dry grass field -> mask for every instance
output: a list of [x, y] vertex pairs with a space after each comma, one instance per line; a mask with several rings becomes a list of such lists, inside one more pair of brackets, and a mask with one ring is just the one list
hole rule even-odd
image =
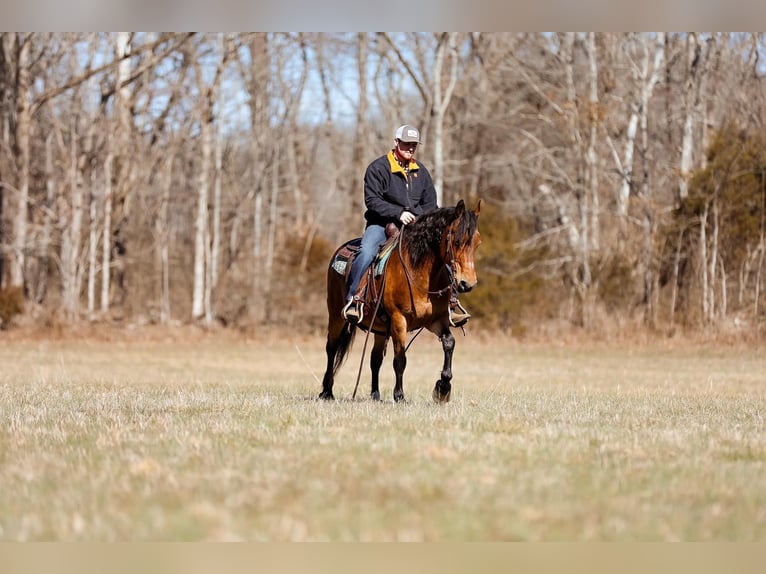
[[439, 407], [429, 397], [441, 366], [441, 347], [433, 336], [423, 333], [411, 347], [405, 382], [406, 404], [393, 404], [390, 354], [383, 368], [381, 404], [370, 401], [366, 366], [356, 401], [351, 399], [363, 341], [359, 336], [336, 382], [335, 403], [315, 401], [324, 364], [323, 340], [318, 337], [262, 337], [257, 339], [183, 334], [125, 333], [116, 335], [59, 338], [45, 335], [0, 336], [0, 539], [73, 541], [200, 540], [300, 541], [589, 541], [766, 541], [766, 357], [760, 348], [701, 344], [608, 344], [544, 345], [457, 335], [452, 402]]

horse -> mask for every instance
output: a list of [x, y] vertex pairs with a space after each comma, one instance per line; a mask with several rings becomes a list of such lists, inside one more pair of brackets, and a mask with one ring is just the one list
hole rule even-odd
[[441, 340], [444, 356], [443, 368], [432, 392], [433, 401], [444, 404], [451, 399], [452, 357], [455, 346], [455, 338], [450, 329], [449, 306], [454, 291], [465, 293], [471, 291], [478, 282], [474, 261], [475, 251], [482, 241], [477, 223], [482, 201], [477, 202], [475, 209], [469, 210], [462, 199], [453, 207], [438, 208], [421, 216], [415, 221], [402, 227], [398, 237], [398, 243], [385, 261], [384, 271], [376, 279], [369, 270], [366, 304], [362, 320], [354, 326], [343, 318], [342, 311], [346, 301], [346, 274], [341, 273], [333, 263], [341, 250], [357, 239], [346, 242], [335, 251], [327, 272], [327, 300], [328, 320], [326, 346], [326, 367], [319, 399], [333, 400], [334, 377], [342, 365], [353, 342], [357, 327], [374, 333], [374, 344], [370, 355], [371, 385], [371, 399], [380, 400], [379, 375], [389, 338], [393, 339], [395, 383], [393, 398], [395, 402], [404, 401], [403, 376], [407, 363], [405, 342], [408, 332], [425, 328]]

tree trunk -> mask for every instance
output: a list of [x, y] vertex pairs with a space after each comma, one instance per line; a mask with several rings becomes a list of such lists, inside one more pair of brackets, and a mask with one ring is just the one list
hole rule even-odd
[[249, 187], [248, 200], [253, 199], [252, 222], [253, 226], [252, 267], [250, 274], [252, 278], [252, 291], [249, 298], [249, 312], [251, 319], [258, 321], [262, 320], [263, 303], [263, 257], [262, 248], [263, 226], [263, 192], [267, 150], [266, 145], [270, 138], [269, 116], [270, 78], [271, 61], [269, 37], [267, 33], [256, 33], [251, 36], [247, 46], [249, 61], [238, 58], [237, 63], [246, 86], [250, 116], [249, 153], [247, 174]]
[[715, 196], [712, 201], [712, 222], [713, 228], [710, 243], [710, 255], [708, 263], [709, 269], [707, 275], [709, 279], [708, 312], [706, 319], [709, 325], [715, 323], [716, 309], [716, 271], [718, 259], [719, 247], [719, 215], [718, 200]]
[[764, 243], [764, 239], [762, 236], [759, 246], [759, 253], [754, 292], [753, 313], [753, 321], [756, 326], [758, 322], [759, 304], [761, 288], [763, 263], [766, 252], [766, 244]]
[[708, 56], [707, 51], [703, 51], [697, 35], [691, 32], [687, 37], [687, 58], [688, 64], [686, 81], [684, 91], [684, 121], [679, 180], [679, 199], [684, 200], [688, 195], [688, 182], [693, 165], [694, 137], [694, 128], [697, 123], [704, 123], [704, 118], [700, 118], [701, 110], [702, 86], [705, 79]]
[[264, 269], [265, 265], [263, 255], [263, 193], [258, 193], [255, 197], [253, 213], [253, 301], [251, 314], [257, 319], [261, 319], [265, 317], [264, 292], [265, 288], [264, 283]]
[[159, 259], [161, 271], [160, 300], [160, 322], [164, 325], [168, 324], [171, 319], [170, 281], [169, 246], [169, 233], [168, 229], [169, 221], [169, 208], [171, 193], [174, 157], [173, 151], [166, 157], [162, 178], [162, 197], [157, 224], [157, 230], [159, 246]]
[[762, 173], [760, 177], [762, 197], [761, 205], [760, 228], [760, 236], [758, 246], [758, 261], [754, 291], [753, 314], [753, 323], [758, 329], [758, 321], [759, 303], [761, 287], [761, 281], [764, 257], [766, 254], [766, 182]]
[[588, 35], [589, 88], [589, 100], [590, 134], [586, 158], [589, 188], [590, 210], [590, 231], [589, 235], [590, 241], [590, 247], [597, 252], [600, 246], [600, 221], [599, 172], [597, 149], [597, 137], [600, 120], [598, 85], [598, 69], [595, 33], [591, 32]]
[[[128, 150], [130, 138], [131, 120], [129, 107], [130, 91], [127, 85], [131, 71], [130, 59], [125, 57], [130, 53], [130, 34], [126, 32], [118, 32], [115, 38], [115, 59], [119, 62], [115, 81], [114, 112], [118, 128], [116, 134], [107, 134], [106, 141], [107, 154], [104, 163], [104, 177], [105, 175], [103, 214], [104, 223], [102, 233], [102, 269], [100, 301], [100, 311], [105, 318], [108, 314], [110, 307], [112, 256], [112, 227], [114, 192], [112, 171], [116, 152], [121, 164], [119, 184], [123, 188], [120, 193], [129, 193], [129, 190], [124, 188], [126, 184], [126, 175], [129, 171], [130, 155]], [[122, 293], [120, 299], [125, 298]]]
[[45, 146], [46, 153], [45, 162], [46, 190], [46, 196], [40, 245], [41, 252], [35, 300], [38, 304], [42, 304], [46, 298], [48, 285], [48, 277], [50, 270], [50, 257], [49, 252], [52, 242], [53, 212], [55, 208], [56, 188], [56, 181], [53, 164], [53, 136], [50, 132], [46, 137]]
[[[433, 166], [434, 184], [437, 196], [437, 204], [443, 207], [445, 202], [444, 189], [444, 120], [457, 80], [457, 71], [458, 59], [456, 42], [457, 32], [446, 32], [439, 35], [435, 59], [433, 75], [433, 85], [431, 115], [433, 119], [433, 136], [432, 141], [434, 153], [434, 162]], [[449, 58], [449, 65], [446, 88], [442, 89], [442, 76], [445, 63], [445, 58]], [[450, 203], [454, 198], [449, 198]]]
[[349, 218], [350, 223], [353, 227], [360, 226], [363, 220], [362, 215], [365, 209], [363, 193], [361, 184], [367, 162], [371, 161], [368, 143], [369, 139], [367, 118], [369, 105], [367, 91], [368, 37], [367, 33], [363, 32], [357, 34], [357, 53], [359, 102], [356, 110], [355, 143], [353, 147], [351, 184], [348, 190], [350, 211]]
[[[640, 196], [642, 200], [644, 216], [643, 227], [644, 238], [643, 242], [642, 261], [644, 280], [644, 299], [646, 307], [646, 317], [648, 325], [652, 328], [656, 327], [658, 310], [657, 305], [658, 292], [657, 287], [658, 278], [655, 272], [654, 238], [655, 234], [655, 216], [652, 209], [652, 190], [649, 184], [650, 177], [649, 166], [650, 150], [648, 132], [648, 115], [651, 98], [655, 86], [658, 82], [664, 65], [665, 49], [665, 34], [661, 32], [656, 35], [654, 45], [655, 49], [652, 69], [648, 79], [646, 73], [642, 75], [643, 83], [641, 97], [640, 117], [642, 177], [640, 188]], [[648, 56], [649, 48], [647, 36], [643, 35], [645, 59], [644, 68], [648, 74]]]
[[[12, 147], [11, 137], [12, 111], [12, 86], [15, 84], [13, 66], [15, 47], [15, 33], [8, 33], [0, 32], [0, 146], [9, 151]], [[6, 187], [2, 182], [12, 179], [10, 175], [10, 168], [5, 161], [0, 161], [0, 245], [6, 245], [7, 237], [5, 223], [5, 216], [8, 212]], [[6, 256], [5, 249], [0, 249], [0, 288], [4, 288], [7, 282], [5, 274], [6, 268]]]
[[272, 317], [272, 298], [274, 290], [273, 275], [273, 267], [275, 247], [278, 212], [279, 191], [279, 180], [280, 152], [278, 139], [273, 144], [272, 174], [267, 231], [264, 275], [265, 283], [265, 317], [266, 321], [270, 321]]
[[[647, 117], [650, 102], [655, 85], [658, 81], [664, 57], [664, 33], [658, 33], [655, 40], [655, 48], [653, 62], [651, 66], [648, 39], [646, 35], [641, 35], [641, 60], [640, 67], [634, 67], [634, 76], [637, 82], [638, 98], [631, 103], [632, 110], [628, 124], [624, 157], [622, 164], [624, 172], [622, 184], [618, 196], [618, 213], [623, 222], [628, 213], [630, 191], [634, 184], [633, 179], [633, 164], [635, 140], [639, 124], [642, 129], [642, 143], [646, 142]], [[644, 191], [649, 191], [644, 176], [641, 186]]]
[[679, 270], [684, 233], [683, 228], [679, 233], [673, 262], [672, 281], [672, 286], [670, 306], [670, 323], [672, 326], [675, 322], [675, 316], [678, 291]]
[[17, 191], [18, 195], [14, 223], [13, 257], [12, 261], [10, 282], [11, 286], [23, 288], [26, 253], [28, 209], [29, 197], [29, 180], [30, 174], [29, 151], [31, 126], [30, 105], [30, 56], [31, 34], [19, 34], [19, 51], [17, 73], [16, 125], [17, 167]]
[[80, 254], [80, 236], [82, 228], [83, 212], [83, 191], [79, 176], [77, 157], [78, 153], [75, 134], [77, 133], [75, 116], [71, 121], [71, 126], [70, 161], [69, 180], [71, 203], [62, 202], [63, 211], [59, 211], [59, 221], [68, 222], [63, 233], [61, 250], [62, 254], [62, 280], [63, 306], [66, 317], [72, 321], [77, 320], [79, 312], [79, 302], [78, 265]]
[[[221, 240], [221, 207], [223, 167], [223, 130], [222, 121], [218, 121], [216, 128], [214, 158], [213, 217], [213, 228], [210, 249], [210, 260], [208, 279], [206, 286], [206, 319], [209, 325], [215, 316], [214, 292], [218, 283], [219, 273], [219, 264]], [[219, 47], [223, 51], [223, 43]]]
[[701, 278], [702, 313], [703, 321], [707, 322], [709, 315], [710, 304], [709, 299], [708, 261], [707, 250], [707, 240], [706, 233], [709, 208], [709, 203], [705, 203], [703, 212], [700, 216], [699, 247], [699, 255]]
[[109, 311], [110, 303], [110, 281], [112, 234], [113, 190], [113, 178], [112, 169], [114, 158], [111, 148], [111, 138], [107, 135], [107, 144], [108, 150], [107, 155], [104, 161], [104, 195], [103, 218], [102, 243], [102, 252], [101, 256], [102, 264], [102, 275], [100, 299], [100, 311], [105, 319]]
[[212, 127], [211, 123], [212, 119], [207, 112], [203, 112], [200, 124], [200, 145], [201, 149], [200, 168], [197, 181], [197, 202], [195, 226], [194, 270], [193, 285], [192, 320], [199, 321], [205, 317], [205, 299], [206, 257], [207, 250], [206, 246], [208, 235], [208, 196], [209, 176], [212, 151]]
[[209, 214], [208, 200], [210, 180], [213, 158], [215, 110], [218, 89], [228, 57], [227, 53], [223, 48], [223, 38], [219, 36], [218, 43], [220, 58], [210, 85], [206, 85], [199, 61], [194, 61], [195, 72], [200, 98], [198, 113], [199, 117], [201, 158], [198, 179], [197, 207], [195, 225], [194, 274], [192, 310], [192, 321], [204, 320], [209, 326], [212, 322], [212, 312], [210, 307], [211, 277]]
[[95, 192], [96, 187], [95, 182], [95, 171], [91, 171], [90, 184], [88, 250], [88, 270], [87, 293], [87, 304], [88, 320], [91, 321], [95, 320], [95, 286], [97, 270], [98, 221], [97, 210], [97, 198]]

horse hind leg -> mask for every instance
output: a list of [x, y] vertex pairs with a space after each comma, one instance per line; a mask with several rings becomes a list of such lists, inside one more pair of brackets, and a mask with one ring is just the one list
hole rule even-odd
[[376, 401], [380, 401], [379, 382], [379, 376], [381, 367], [386, 351], [388, 341], [388, 337], [384, 335], [380, 335], [376, 334], [375, 336], [373, 349], [372, 349], [370, 358], [371, 380], [371, 398]]
[[437, 403], [445, 403], [450, 401], [451, 393], [452, 365], [452, 358], [455, 345], [455, 339], [449, 329], [446, 329], [441, 336], [441, 340], [444, 353], [444, 361], [440, 379], [436, 383], [432, 394], [433, 400]]
[[354, 329], [336, 321], [330, 321], [325, 349], [327, 362], [322, 384], [322, 390], [319, 396], [320, 399], [329, 400], [334, 400], [333, 390], [334, 377], [337, 372], [344, 361], [345, 357], [354, 337]]
[[322, 386], [322, 390], [318, 398], [326, 400], [334, 400], [333, 390], [334, 380], [334, 363], [338, 345], [337, 343], [337, 339], [332, 339], [329, 335], [326, 344], [326, 352], [327, 360], [326, 369], [323, 377]]

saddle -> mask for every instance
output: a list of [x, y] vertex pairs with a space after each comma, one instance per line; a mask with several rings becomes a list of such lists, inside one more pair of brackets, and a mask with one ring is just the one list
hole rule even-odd
[[[361, 279], [355, 296], [359, 298], [364, 304], [374, 308], [377, 304], [380, 288], [376, 281], [383, 274], [388, 258], [398, 244], [399, 230], [395, 224], [389, 223], [386, 227], [386, 240], [380, 247], [377, 255]], [[332, 260], [331, 266], [335, 271], [344, 277], [344, 282], [348, 284], [352, 264], [354, 259], [361, 247], [361, 238], [355, 238], [340, 246]]]

